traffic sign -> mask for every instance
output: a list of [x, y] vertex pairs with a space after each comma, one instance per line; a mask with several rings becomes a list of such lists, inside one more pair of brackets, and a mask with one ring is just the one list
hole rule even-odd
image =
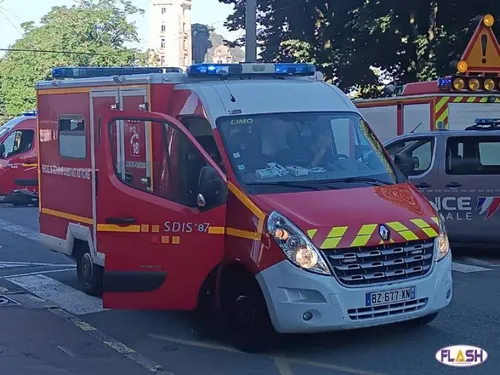
[[466, 71], [460, 73], [500, 73], [500, 45], [491, 27], [495, 21], [491, 15], [485, 15], [482, 19], [475, 31], [461, 59], [461, 62], [466, 62], [463, 65]]

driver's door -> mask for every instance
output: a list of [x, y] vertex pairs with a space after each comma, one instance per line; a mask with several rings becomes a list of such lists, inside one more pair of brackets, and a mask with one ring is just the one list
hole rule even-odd
[[[222, 260], [225, 237], [226, 204], [224, 199], [199, 208], [200, 201], [197, 197], [197, 185], [201, 168], [207, 166], [214, 169], [223, 186], [227, 186], [224, 175], [190, 133], [175, 119], [164, 114], [138, 111], [125, 112], [107, 110], [102, 115], [102, 131], [103, 147], [98, 148], [102, 154], [95, 157], [100, 171], [97, 183], [97, 249], [105, 254], [104, 287], [104, 307], [127, 309], [163, 309], [190, 310], [195, 308], [199, 292], [206, 277]], [[119, 128], [127, 125], [151, 127], [147, 132], [137, 129], [142, 134], [151, 134], [150, 138], [142, 137], [137, 141], [150, 143], [136, 146], [141, 150], [150, 149], [146, 158], [147, 168], [150, 172], [151, 183], [142, 184], [124, 177], [119, 168], [124, 165], [125, 155], [116, 149]]]

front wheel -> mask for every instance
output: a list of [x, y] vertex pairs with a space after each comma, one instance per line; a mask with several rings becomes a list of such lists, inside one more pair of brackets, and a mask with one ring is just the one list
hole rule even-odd
[[239, 350], [249, 353], [257, 353], [269, 350], [276, 336], [268, 312], [265, 300], [257, 283], [253, 281], [246, 280], [241, 283], [234, 283], [226, 293], [222, 302], [223, 314], [226, 321], [229, 325], [231, 340]]
[[103, 289], [103, 268], [93, 263], [92, 256], [91, 258], [90, 252], [85, 252], [81, 258], [77, 259], [77, 271], [79, 283], [81, 288], [86, 294], [94, 296], [101, 296]]

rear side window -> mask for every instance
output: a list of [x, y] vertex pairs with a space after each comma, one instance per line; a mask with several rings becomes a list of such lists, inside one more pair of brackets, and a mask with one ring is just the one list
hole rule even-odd
[[446, 173], [452, 175], [477, 175], [500, 174], [500, 137], [491, 136], [485, 137], [451, 137], [447, 139], [446, 154]]
[[59, 142], [59, 152], [62, 157], [82, 159], [86, 157], [86, 141], [85, 122], [83, 116], [67, 116], [59, 118], [58, 122]]

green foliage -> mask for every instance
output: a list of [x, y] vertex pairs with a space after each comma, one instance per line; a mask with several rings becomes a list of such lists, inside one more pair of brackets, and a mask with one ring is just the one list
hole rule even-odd
[[[36, 107], [35, 82], [49, 78], [51, 69], [56, 66], [116, 66], [135, 65], [145, 62], [146, 55], [124, 45], [128, 42], [138, 42], [136, 25], [127, 21], [127, 16], [144, 11], [133, 6], [131, 2], [126, 0], [80, 0], [78, 5], [70, 7], [53, 7], [50, 12], [41, 19], [39, 27], [33, 21], [21, 24], [25, 35], [11, 46], [12, 49], [39, 50], [55, 52], [8, 52], [0, 63], [0, 97], [3, 97], [6, 110], [9, 115], [16, 115], [23, 111], [32, 110]], [[70, 51], [73, 53], [61, 53], [57, 51]]]
[[[422, 80], [428, 80], [454, 72], [449, 63], [460, 58], [477, 24], [473, 19], [478, 15], [489, 13], [500, 17], [500, 2], [475, 0], [473, 6], [464, 0], [302, 0], [259, 0], [258, 5], [258, 41], [262, 49], [261, 58], [265, 61], [307, 61], [319, 65], [327, 80], [339, 85], [345, 91], [355, 90], [363, 97], [379, 96], [382, 88], [381, 78], [387, 78], [397, 85]], [[245, 0], [218, 0], [224, 3], [234, 5], [235, 11], [227, 18], [226, 25], [230, 30], [244, 29], [245, 15]], [[498, 35], [498, 22], [495, 26]]]

